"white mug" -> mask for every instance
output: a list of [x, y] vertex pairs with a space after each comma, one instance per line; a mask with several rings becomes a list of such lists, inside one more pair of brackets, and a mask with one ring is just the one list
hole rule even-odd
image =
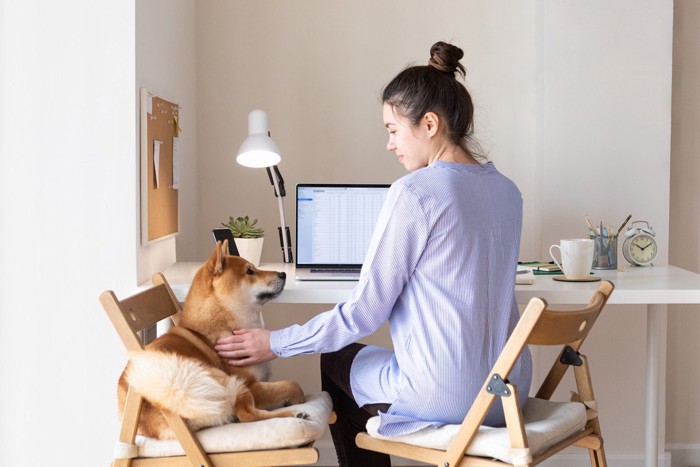
[[[562, 271], [567, 279], [576, 280], [584, 279], [588, 277], [591, 271], [594, 253], [594, 243], [593, 239], [561, 239], [559, 245], [554, 245], [550, 246], [549, 251], [551, 257], [556, 264]], [[561, 263], [557, 260], [552, 251], [554, 247], [560, 249]]]

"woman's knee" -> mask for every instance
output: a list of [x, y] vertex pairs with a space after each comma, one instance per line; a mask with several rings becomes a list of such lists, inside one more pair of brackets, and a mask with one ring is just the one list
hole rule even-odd
[[324, 353], [320, 355], [320, 365], [321, 373], [327, 375], [329, 370], [332, 366], [335, 359], [336, 352], [331, 353]]

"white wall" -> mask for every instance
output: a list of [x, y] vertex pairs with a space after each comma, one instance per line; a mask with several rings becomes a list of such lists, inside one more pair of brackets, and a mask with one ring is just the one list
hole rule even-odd
[[582, 235], [586, 233], [583, 215], [590, 214], [594, 222], [601, 221], [618, 226], [630, 212], [635, 220], [644, 219], [649, 221], [656, 231], [659, 248], [658, 264], [666, 264], [668, 256], [668, 209], [670, 174], [671, 77], [672, 67], [672, 1], [646, 1], [588, 2], [581, 4], [564, 1], [545, 2], [542, 94], [544, 98], [542, 121], [544, 133], [542, 189], [543, 247], [552, 244], [564, 235]]
[[134, 2], [72, 0], [63, 2], [0, 1], [0, 275], [0, 465], [23, 467], [47, 465], [95, 466], [108, 464], [117, 431], [115, 382], [124, 360], [115, 334], [98, 302], [98, 295], [107, 288], [121, 294], [132, 291], [136, 281], [135, 232], [134, 95]]

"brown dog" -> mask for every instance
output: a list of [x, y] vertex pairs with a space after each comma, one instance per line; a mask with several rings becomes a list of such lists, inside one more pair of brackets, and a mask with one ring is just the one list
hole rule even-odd
[[141, 415], [138, 434], [160, 439], [174, 438], [174, 434], [164, 418], [156, 408], [178, 414], [187, 420], [191, 429], [196, 430], [237, 420], [244, 422], [280, 417], [294, 417], [307, 418], [305, 414], [292, 410], [268, 411], [263, 409], [304, 402], [304, 395], [298, 383], [292, 381], [262, 382], [268, 374], [266, 364], [243, 368], [233, 367], [218, 355], [213, 346], [218, 339], [232, 334], [232, 329], [262, 327], [262, 305], [282, 293], [286, 278], [285, 273], [259, 270], [242, 258], [227, 255], [228, 242], [217, 244], [209, 259], [197, 272], [193, 280], [178, 324], [148, 345], [144, 352], [130, 352], [130, 360], [119, 381], [118, 394], [120, 415], [123, 411], [128, 383], [146, 399]]

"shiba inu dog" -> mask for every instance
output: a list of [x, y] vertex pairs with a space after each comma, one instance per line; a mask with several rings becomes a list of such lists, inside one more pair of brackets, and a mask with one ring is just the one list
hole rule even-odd
[[219, 425], [237, 420], [243, 422], [279, 417], [294, 417], [307, 418], [306, 414], [290, 409], [277, 410], [271, 413], [268, 408], [304, 403], [304, 394], [299, 384], [293, 381], [264, 382], [269, 373], [266, 364], [241, 368], [231, 366], [217, 354], [214, 345], [218, 339], [232, 334], [233, 329], [263, 327], [262, 305], [280, 294], [285, 284], [285, 273], [259, 270], [243, 258], [228, 255], [228, 242], [218, 243], [206, 263], [199, 268], [193, 280], [178, 324], [146, 346], [144, 351], [130, 352], [129, 361], [119, 380], [118, 391], [119, 410], [122, 414], [129, 384], [146, 399], [141, 413], [138, 434], [159, 439], [173, 438], [174, 434], [159, 410], [167, 411], [182, 416], [193, 430]]

